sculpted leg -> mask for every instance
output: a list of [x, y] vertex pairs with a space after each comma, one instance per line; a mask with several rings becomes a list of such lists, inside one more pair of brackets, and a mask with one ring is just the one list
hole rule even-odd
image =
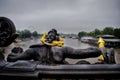
[[82, 59], [96, 57], [100, 56], [101, 52], [98, 48], [94, 48], [80, 49], [76, 49], [69, 47], [64, 47], [60, 48], [54, 48], [53, 51], [53, 59], [57, 62], [62, 62], [66, 59], [64, 58], [78, 59]]
[[67, 58], [80, 59], [89, 58], [96, 57], [100, 56], [101, 52], [100, 49], [96, 48], [92, 48], [80, 49], [76, 49], [69, 47], [64, 47], [63, 49], [64, 57]]

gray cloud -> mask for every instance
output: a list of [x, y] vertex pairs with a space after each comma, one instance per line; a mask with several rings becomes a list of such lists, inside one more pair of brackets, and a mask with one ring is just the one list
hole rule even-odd
[[45, 31], [52, 29], [50, 28], [55, 28], [59, 30], [59, 32], [73, 33], [77, 33], [80, 31], [91, 31], [95, 29], [95, 28], [102, 29], [107, 26], [115, 27], [119, 27], [120, 25], [120, 17], [119, 19], [120, 13], [120, 5], [119, 7], [120, 0], [0, 0], [0, 16], [4, 16], [8, 17], [13, 20], [15, 24], [17, 29], [25, 29], [36, 30], [40, 32], [41, 33]]

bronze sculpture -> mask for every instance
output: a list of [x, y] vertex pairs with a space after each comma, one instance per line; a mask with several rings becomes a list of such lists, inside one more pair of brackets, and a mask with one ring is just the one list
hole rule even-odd
[[[53, 46], [43, 43], [41, 44], [31, 45], [29, 49], [27, 49], [24, 53], [17, 55], [11, 55], [13, 56], [8, 55], [7, 61], [9, 61], [13, 62], [19, 60], [31, 60], [38, 61], [40, 65], [41, 64], [66, 64], [65, 58], [80, 59], [94, 57], [98, 57], [101, 53], [101, 52], [98, 48], [94, 48], [80, 49], [75, 49], [71, 47], [59, 47]], [[56, 42], [60, 40], [58, 35], [57, 30], [53, 29], [49, 31], [45, 38], [45, 42], [51, 44], [52, 44], [53, 41], [57, 41]], [[11, 53], [12, 54], [15, 52]]]
[[65, 58], [80, 59], [88, 58], [93, 57], [98, 57], [101, 53], [101, 51], [99, 49], [95, 48], [79, 49], [74, 49], [70, 47], [64, 47], [60, 48], [56, 47], [58, 48], [54, 47], [50, 48], [49, 46], [45, 45], [39, 45], [38, 47], [38, 45], [35, 47], [31, 47], [28, 49], [23, 53], [19, 55], [11, 56], [8, 57], [8, 61], [12, 61], [23, 60], [31, 60], [33, 59], [35, 61], [39, 61], [40, 64], [64, 64]]

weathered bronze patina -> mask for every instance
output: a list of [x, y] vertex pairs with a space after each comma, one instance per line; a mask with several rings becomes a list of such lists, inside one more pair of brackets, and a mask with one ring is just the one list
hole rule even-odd
[[30, 60], [39, 61], [40, 64], [64, 64], [65, 58], [80, 59], [94, 57], [98, 57], [101, 53], [101, 51], [99, 49], [95, 48], [79, 49], [74, 49], [70, 47], [51, 47], [43, 44], [39, 44], [35, 46], [34, 44], [34, 47], [32, 46], [23, 53], [19, 55], [9, 56], [8, 55], [8, 59], [7, 57], [8, 61], [12, 61], [23, 60]]
[[16, 30], [15, 26], [11, 20], [5, 17], [0, 17], [0, 47], [5, 47], [9, 45], [17, 38], [18, 34], [16, 34]]

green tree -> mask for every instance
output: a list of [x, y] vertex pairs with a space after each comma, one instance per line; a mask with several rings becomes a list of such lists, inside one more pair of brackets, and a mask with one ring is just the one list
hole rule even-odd
[[113, 35], [114, 31], [115, 30], [111, 27], [107, 27], [103, 29], [102, 34], [111, 35]]
[[78, 33], [78, 37], [80, 38], [84, 36], [86, 36], [87, 33], [83, 31]]
[[34, 31], [32, 34], [32, 36], [37, 37], [38, 35], [37, 31]]
[[116, 28], [115, 30], [114, 28], [114, 36], [115, 36], [120, 39], [120, 28]]
[[25, 29], [23, 32], [24, 38], [30, 38], [31, 36], [31, 32], [29, 30]]
[[17, 33], [19, 34], [19, 38], [22, 38], [20, 39], [25, 38], [30, 38], [31, 36], [31, 32], [30, 31], [25, 29], [26, 30], [19, 31], [18, 29]]
[[101, 35], [101, 31], [98, 29], [96, 29], [93, 31], [94, 35], [94, 36]]
[[87, 36], [95, 36], [95, 33], [93, 32], [89, 32], [88, 31]]

